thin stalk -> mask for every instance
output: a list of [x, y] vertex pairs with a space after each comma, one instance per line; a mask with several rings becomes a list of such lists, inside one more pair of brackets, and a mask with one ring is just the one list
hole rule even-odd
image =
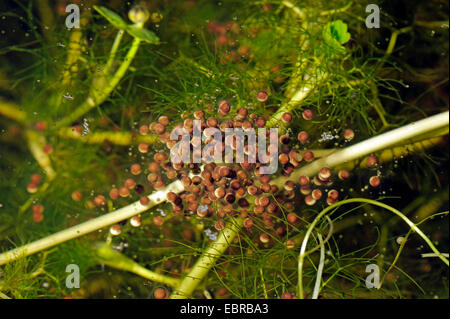
[[44, 194], [50, 186], [51, 184], [51, 179], [49, 179], [39, 187], [38, 192], [29, 197], [25, 202], [25, 203], [20, 206], [18, 210], [17, 219], [20, 219], [23, 215], [33, 203], [38, 198]]
[[362, 198], [355, 198], [341, 201], [329, 206], [320, 212], [309, 226], [306, 232], [300, 251], [298, 261], [298, 294], [299, 298], [303, 298], [303, 268], [306, 249], [307, 244], [310, 236], [312, 232], [316, 225], [324, 215], [345, 204], [352, 203], [366, 203], [381, 207], [395, 214], [408, 224], [408, 226], [418, 234], [427, 244], [434, 253], [449, 267], [449, 260], [439, 252], [430, 239], [410, 220], [402, 213], [396, 209], [383, 203], [373, 200]]
[[72, 128], [62, 128], [57, 131], [57, 133], [60, 137], [65, 138], [72, 139], [89, 144], [100, 144], [106, 141], [110, 142], [117, 145], [127, 145], [143, 143], [154, 144], [160, 142], [160, 136], [155, 134], [144, 135], [136, 135], [130, 132], [98, 131], [90, 133], [84, 136], [76, 133]]
[[26, 114], [24, 111], [20, 110], [18, 106], [14, 104], [0, 99], [0, 115], [2, 115], [8, 118], [20, 123], [24, 123], [26, 119]]
[[289, 101], [280, 106], [280, 107], [271, 117], [266, 123], [266, 127], [284, 126], [281, 120], [282, 115], [287, 112], [290, 112], [301, 103], [304, 99], [308, 97], [312, 90], [320, 83], [324, 80], [326, 76], [323, 72], [316, 71], [320, 73], [314, 76], [307, 76], [305, 80], [307, 83], [296, 91], [292, 96]]
[[[292, 10], [295, 14], [299, 20], [298, 22], [303, 30], [299, 37], [299, 42], [301, 46], [300, 51], [301, 52], [306, 49], [309, 43], [305, 36], [307, 27], [306, 14], [299, 8], [289, 1], [276, 2], [266, 1], [256, 2], [254, 3], [264, 5], [271, 3], [276, 4], [280, 4]], [[285, 96], [290, 99], [295, 94], [297, 90], [302, 90], [297, 88], [299, 82], [302, 77], [300, 76], [305, 68], [307, 60], [303, 54], [299, 54], [296, 60], [295, 66], [295, 70], [293, 71], [286, 89], [285, 92]], [[274, 123], [271, 123], [271, 125], [278, 123], [274, 119]]]
[[[431, 216], [429, 216], [439, 209], [440, 206], [446, 201], [448, 201], [448, 188], [440, 194], [428, 199], [425, 204], [420, 207], [412, 218], [413, 221], [421, 221], [416, 224], [417, 226], [427, 220]], [[381, 269], [384, 262], [384, 255], [386, 251], [386, 247], [388, 242], [388, 238], [390, 230], [399, 220], [394, 215], [392, 218], [384, 222], [381, 229], [380, 239], [378, 244], [379, 248], [378, 265]], [[397, 260], [403, 246], [411, 232], [411, 229], [404, 239], [402, 243], [396, 258], [393, 263], [387, 271], [384, 276], [391, 270], [393, 265]], [[404, 215], [409, 215], [406, 211]]]
[[300, 19], [304, 20], [305, 18], [305, 14], [297, 7], [291, 2], [289, 1], [282, 1], [281, 3], [285, 6], [291, 9], [297, 14]]
[[[438, 257], [439, 256], [434, 253], [424, 253], [426, 254], [421, 254], [421, 257], [424, 258]], [[442, 253], [442, 255], [448, 258], [449, 257], [449, 253]]]
[[432, 214], [436, 211], [446, 202], [448, 202], [449, 198], [449, 189], [448, 187], [440, 193], [436, 195], [431, 198], [428, 197], [424, 205], [417, 209], [412, 217], [413, 221], [421, 221], [426, 219]]
[[398, 144], [399, 143], [444, 127], [449, 126], [449, 112], [447, 111], [404, 126], [371, 138], [336, 152], [328, 156], [315, 161], [295, 171], [288, 177], [278, 177], [271, 183], [281, 187], [288, 180], [297, 181], [299, 177], [303, 175], [310, 176], [317, 174], [321, 168], [326, 167], [332, 168], [371, 154]]
[[230, 218], [227, 222], [225, 228], [220, 232], [216, 241], [212, 242], [195, 264], [191, 270], [182, 281], [181, 283], [170, 297], [172, 299], [184, 299], [189, 298], [193, 292], [214, 265], [215, 263], [230, 245], [235, 237], [239, 232], [243, 224], [243, 218]]
[[377, 113], [383, 125], [383, 128], [388, 127], [390, 126], [385, 117], [386, 113], [387, 114], [385, 110], [382, 105], [381, 101], [379, 100], [378, 93], [378, 88], [372, 80], [370, 83], [370, 87], [372, 95], [373, 102], [372, 105]]
[[166, 194], [171, 191], [172, 192], [179, 193], [184, 190], [183, 184], [179, 180], [168, 185], [165, 189], [157, 191], [148, 196], [150, 200], [149, 204], [145, 206], [138, 201], [112, 212], [90, 220], [53, 234], [49, 236], [30, 243], [15, 249], [6, 252], [0, 255], [0, 266], [18, 259], [55, 246], [69, 240], [77, 238], [107, 226], [109, 226], [137, 215], [155, 206], [160, 204], [166, 200]]
[[12, 299], [12, 298], [8, 296], [0, 291], [0, 298], [3, 299]]
[[406, 33], [412, 31], [412, 27], [410, 25], [409, 27], [405, 27], [394, 31], [391, 36], [385, 55], [388, 56], [392, 53], [395, 47], [396, 42], [398, 37], [398, 35]]
[[77, 29], [72, 29], [69, 41], [67, 55], [63, 73], [62, 81], [61, 86], [63, 88], [67, 87], [71, 82], [71, 81], [78, 69], [76, 66], [77, 62], [82, 58], [82, 38], [83, 34], [82, 30], [86, 27], [90, 19], [91, 15], [89, 11], [83, 12], [83, 16], [80, 20], [80, 24], [81, 28]]
[[[55, 128], [60, 128], [69, 125], [77, 119], [98, 105], [104, 102], [109, 95], [119, 82], [122, 78], [129, 67], [132, 61], [135, 56], [140, 44], [141, 40], [137, 38], [134, 38], [133, 42], [124, 60], [114, 75], [109, 79], [107, 79], [107, 84], [103, 87], [93, 87], [87, 99], [72, 113], [66, 117], [62, 119], [55, 124]], [[103, 73], [102, 76], [106, 76]]]
[[214, 79], [215, 77], [214, 73], [212, 71], [201, 65], [192, 59], [191, 59], [187, 57], [181, 52], [179, 54], [179, 58], [175, 61], [173, 61], [177, 63], [186, 62], [191, 65], [195, 67], [200, 73], [204, 75], [208, 78]]
[[109, 57], [107, 63], [105, 64], [104, 73], [107, 74], [108, 74], [111, 68], [115, 58], [118, 48], [123, 37], [124, 31], [125, 30], [119, 30], [116, 36], [113, 44], [111, 48]]
[[[426, 149], [431, 148], [444, 141], [443, 136], [439, 137], [428, 139], [410, 144], [408, 144], [387, 149], [377, 154], [378, 160], [380, 164], [394, 160], [396, 158], [400, 158], [403, 156], [408, 156], [415, 153], [418, 153]], [[357, 160], [337, 166], [335, 170], [345, 169], [352, 170], [358, 167], [361, 168], [367, 168], [367, 164], [364, 158], [363, 160]]]
[[142, 277], [152, 281], [162, 283], [172, 287], [177, 287], [181, 281], [179, 279], [163, 275], [150, 270], [140, 265], [131, 259], [114, 250], [110, 246], [103, 244], [105, 245], [100, 246], [96, 251], [100, 261], [109, 266], [114, 268], [131, 272], [136, 274]]
[[413, 24], [421, 27], [433, 29], [445, 28], [448, 29], [449, 27], [449, 20], [435, 21], [423, 21], [417, 20], [413, 22]]
[[341, 13], [346, 11], [352, 6], [353, 2], [351, 0], [348, 4], [341, 8], [325, 11], [321, 12], [320, 15], [321, 16], [325, 16], [334, 15], [338, 13]]
[[305, 255], [308, 255], [314, 252], [318, 249], [320, 248], [328, 242], [331, 238], [331, 237], [334, 233], [334, 226], [332, 220], [327, 216], [325, 216], [329, 224], [329, 229], [326, 237], [323, 241], [323, 242], [306, 252]]
[[55, 23], [55, 19], [53, 11], [48, 0], [38, 0], [36, 8], [37, 7], [40, 18], [42, 22], [42, 32], [46, 40], [50, 42], [51, 43], [54, 37], [53, 36], [52, 32], [54, 29]]
[[322, 274], [324, 266], [325, 260], [325, 249], [324, 242], [320, 233], [318, 233], [317, 237], [318, 237], [320, 249], [320, 258], [315, 285], [313, 292], [312, 299], [318, 299], [321, 283]]
[[381, 230], [379, 238], [378, 249], [377, 264], [381, 271], [382, 270], [383, 270], [384, 259], [385, 255], [384, 255], [387, 250], [388, 237], [389, 233], [389, 226], [385, 224], [381, 225]]
[[[404, 247], [405, 246], [408, 239], [412, 232], [411, 228], [403, 239], [401, 243], [397, 253], [393, 261], [388, 269], [384, 274], [377, 289], [381, 289], [382, 286], [385, 279], [387, 275], [395, 266], [396, 262], [397, 262]], [[445, 212], [441, 213], [437, 213], [422, 220], [418, 223], [416, 224], [417, 226], [421, 224], [431, 218], [434, 217], [441, 215], [448, 215], [448, 212]], [[448, 254], [442, 253], [443, 256], [447, 258], [449, 257]], [[435, 253], [431, 253], [429, 254], [434, 256], [432, 257], [438, 257]], [[422, 254], [422, 258], [423, 256], [428, 254], [426, 254]]]
[[263, 273], [263, 269], [261, 267], [260, 269], [260, 273], [262, 285], [265, 299], [269, 299], [266, 287]]
[[26, 130], [26, 136], [30, 150], [32, 154], [41, 167], [47, 175], [49, 181], [53, 180], [56, 174], [52, 167], [51, 163], [50, 158], [43, 150], [45, 143], [45, 137], [35, 131], [31, 130]]

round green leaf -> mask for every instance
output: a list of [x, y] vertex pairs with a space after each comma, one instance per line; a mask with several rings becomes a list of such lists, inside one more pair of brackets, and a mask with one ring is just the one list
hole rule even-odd
[[132, 36], [141, 40], [142, 41], [152, 44], [159, 44], [159, 39], [157, 35], [153, 32], [146, 29], [137, 27], [133, 25], [128, 25], [125, 30]]
[[127, 24], [119, 15], [112, 11], [102, 6], [98, 6], [94, 5], [94, 9], [104, 17], [115, 27], [119, 29], [125, 29], [127, 28]]
[[340, 20], [335, 21], [331, 22], [326, 25], [323, 30], [323, 37], [326, 43], [332, 47], [338, 50], [343, 50], [342, 44], [344, 44], [350, 40], [351, 35], [347, 31], [347, 24]]

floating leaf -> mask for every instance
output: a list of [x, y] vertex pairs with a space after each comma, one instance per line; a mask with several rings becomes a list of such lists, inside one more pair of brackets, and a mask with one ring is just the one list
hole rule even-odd
[[129, 25], [125, 30], [132, 36], [148, 43], [153, 44], [159, 44], [159, 39], [157, 35], [153, 32], [143, 28], [139, 28], [135, 26], [131, 25]]
[[127, 24], [119, 15], [112, 11], [102, 6], [98, 6], [94, 5], [94, 9], [98, 12], [104, 17], [115, 27], [119, 29], [125, 29], [129, 26]]
[[331, 22], [326, 25], [323, 30], [323, 37], [326, 43], [330, 46], [338, 50], [342, 50], [344, 49], [342, 45], [349, 41], [351, 36], [347, 31], [347, 24], [340, 20], [335, 21]]
[[116, 28], [124, 30], [132, 36], [132, 37], [140, 39], [142, 41], [152, 44], [159, 44], [159, 39], [155, 33], [146, 29], [137, 27], [134, 25], [129, 25], [118, 15], [112, 11], [102, 6], [94, 6], [95, 10], [97, 11], [111, 23]]

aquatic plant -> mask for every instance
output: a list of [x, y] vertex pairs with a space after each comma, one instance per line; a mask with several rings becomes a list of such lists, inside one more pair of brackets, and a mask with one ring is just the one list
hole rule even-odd
[[[439, 20], [428, 21], [426, 5], [416, 5], [402, 18], [386, 2], [381, 29], [368, 29], [364, 22], [366, 3], [266, 1], [234, 2], [185, 1], [141, 3], [135, 6], [92, 2], [81, 5], [80, 27], [61, 31], [67, 13], [47, 6], [27, 7], [17, 0], [1, 18], [16, 30], [28, 30], [18, 39], [11, 39], [9, 29], [2, 53], [5, 97], [0, 100], [0, 126], [4, 126], [0, 205], [0, 297], [69, 297], [121, 296], [165, 298], [215, 297], [220, 298], [417, 297], [445, 296], [449, 291], [442, 278], [448, 275], [448, 229], [440, 225], [448, 222], [447, 138], [448, 132], [448, 71], [443, 65], [448, 62], [448, 8], [437, 2]], [[81, 269], [82, 287], [75, 291], [66, 285], [67, 266], [74, 264]], [[372, 290], [365, 286], [366, 265], [377, 265], [383, 277]], [[400, 265], [407, 240], [413, 243], [405, 262]], [[416, 62], [415, 47], [423, 48], [422, 60]], [[426, 60], [440, 57], [436, 65]]]

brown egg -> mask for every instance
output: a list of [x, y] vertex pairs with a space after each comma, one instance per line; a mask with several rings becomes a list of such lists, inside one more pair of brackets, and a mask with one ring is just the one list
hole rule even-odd
[[130, 225], [133, 227], [140, 227], [142, 223], [141, 218], [138, 216], [133, 216], [130, 220]]
[[372, 155], [366, 158], [366, 162], [367, 166], [371, 168], [377, 166], [378, 162], [378, 158], [376, 156]]
[[140, 196], [140, 201], [141, 205], [146, 206], [150, 203], [150, 199], [146, 196], [142, 196], [141, 198]]
[[308, 109], [307, 109], [302, 112], [302, 117], [306, 120], [312, 120], [314, 116], [314, 114], [312, 110]]
[[116, 225], [111, 226], [110, 229], [110, 233], [112, 236], [116, 236], [120, 235], [122, 231], [121, 226], [116, 224]]
[[112, 188], [114, 189], [111, 189], [109, 193], [109, 197], [114, 200], [116, 200], [120, 197], [120, 193], [118, 189], [116, 188]]
[[375, 188], [379, 186], [380, 186], [381, 182], [381, 179], [377, 176], [372, 176], [371, 178], [370, 176], [369, 182], [370, 186], [374, 187]]
[[285, 112], [287, 113], [283, 113], [281, 117], [281, 120], [285, 123], [289, 123], [291, 122], [293, 117], [292, 118], [292, 114]]
[[261, 91], [257, 93], [257, 99], [259, 102], [263, 102], [267, 101], [268, 97], [268, 93], [265, 91]]
[[165, 299], [167, 294], [166, 290], [162, 288], [157, 288], [156, 290], [155, 288], [154, 295], [155, 299]]
[[82, 193], [78, 190], [76, 190], [72, 192], [71, 196], [74, 201], [81, 201], [83, 197]]
[[297, 137], [298, 141], [302, 143], [306, 143], [309, 139], [309, 135], [306, 131], [302, 131], [300, 132], [299, 132]]
[[94, 204], [98, 206], [104, 206], [106, 203], [106, 198], [102, 195], [97, 195], [94, 199]]

